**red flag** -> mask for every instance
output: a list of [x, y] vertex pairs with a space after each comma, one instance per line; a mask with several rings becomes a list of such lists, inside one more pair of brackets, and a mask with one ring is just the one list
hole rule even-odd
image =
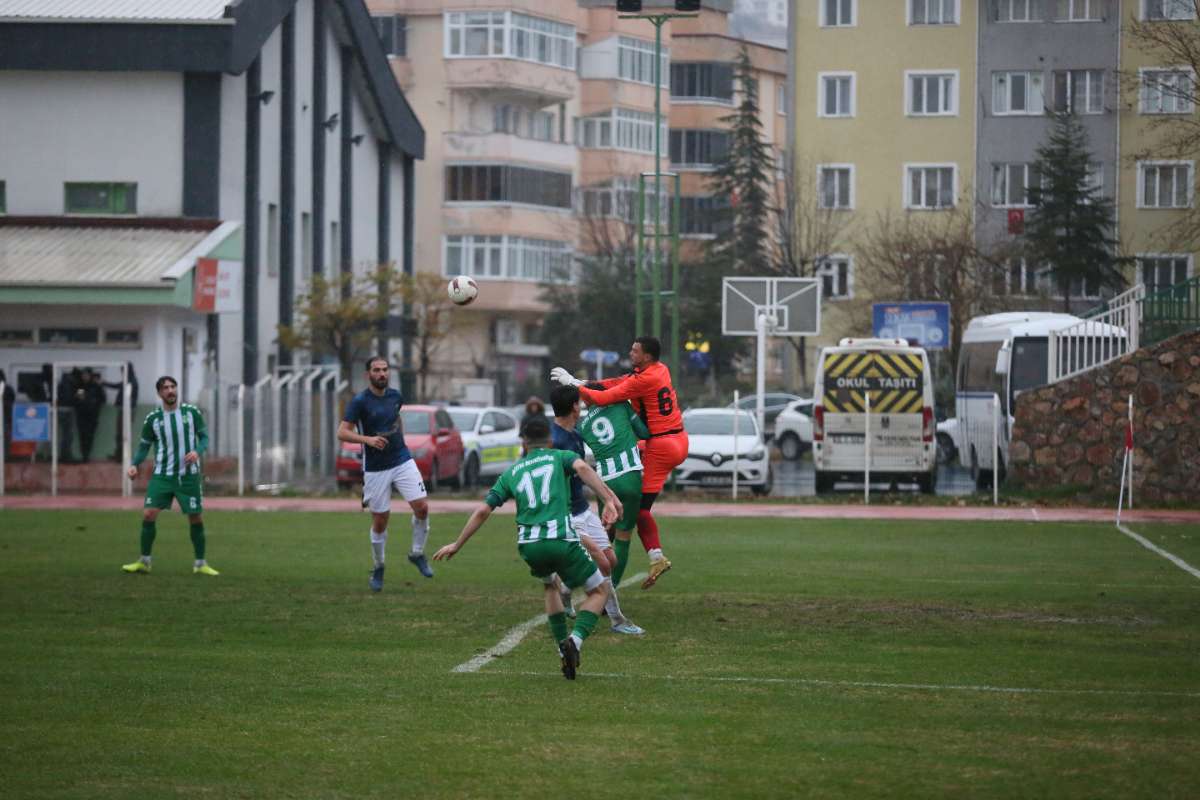
[[1125, 435], [1125, 449], [1130, 452], [1133, 448], [1133, 424], [1131, 418], [1127, 423]]

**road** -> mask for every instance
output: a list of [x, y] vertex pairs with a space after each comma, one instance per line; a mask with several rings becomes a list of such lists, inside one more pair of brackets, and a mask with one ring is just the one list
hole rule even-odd
[[[815, 497], [814, 468], [810, 458], [797, 461], [778, 461], [773, 463], [774, 475], [774, 486], [771, 496], [783, 498], [792, 497]], [[936, 493], [943, 496], [953, 496], [970, 495], [976, 490], [967, 469], [956, 465], [940, 465]], [[862, 484], [839, 483], [836, 492], [862, 492]], [[886, 491], [889, 487], [885, 484], [872, 482], [872, 491]], [[916, 492], [915, 486], [902, 486], [899, 491]]]

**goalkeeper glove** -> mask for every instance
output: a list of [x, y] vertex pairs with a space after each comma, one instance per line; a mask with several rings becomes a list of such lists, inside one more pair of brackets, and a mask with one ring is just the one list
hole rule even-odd
[[551, 370], [550, 376], [551, 380], [565, 386], [579, 386], [584, 382], [576, 378], [563, 368], [556, 367]]

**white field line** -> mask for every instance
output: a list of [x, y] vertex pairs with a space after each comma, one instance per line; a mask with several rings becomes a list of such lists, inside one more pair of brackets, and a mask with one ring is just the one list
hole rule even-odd
[[1177, 566], [1194, 577], [1200, 580], [1200, 571], [1178, 557], [1154, 544], [1142, 536], [1131, 530], [1121, 523], [1116, 526], [1120, 531], [1144, 547], [1170, 561]]
[[[504, 656], [517, 647], [529, 632], [548, 623], [548, 617], [544, 612], [511, 628], [498, 643], [484, 652], [477, 655], [471, 659], [454, 667], [450, 672], [461, 673], [471, 673], [476, 672], [489, 663], [495, 658]], [[631, 584], [647, 577], [647, 573], [643, 572], [623, 579], [624, 583]]]
[[[688, 676], [658, 675], [638, 675], [618, 673], [601, 673], [585, 672], [584, 676], [589, 677], [628, 680], [692, 681], [699, 682], [791, 685], [842, 688], [855, 688], [1010, 694], [1047, 695], [1167, 697], [1182, 698], [1200, 698], [1200, 692], [1110, 689], [1091, 689], [1012, 687], [985, 685], [942, 684], [831, 680], [792, 678]], [[553, 674], [528, 671], [507, 674], [548, 677]]]

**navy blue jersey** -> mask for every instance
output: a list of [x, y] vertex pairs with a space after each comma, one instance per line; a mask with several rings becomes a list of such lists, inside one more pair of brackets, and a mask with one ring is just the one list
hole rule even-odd
[[[585, 444], [579, 433], [562, 428], [556, 421], [551, 423], [553, 449], [571, 451], [577, 453], [580, 459], [585, 458]], [[589, 505], [583, 493], [583, 485], [581, 479], [573, 474], [570, 479], [571, 496], [570, 501], [570, 512], [572, 516], [588, 511]]]
[[411, 455], [404, 441], [399, 412], [404, 402], [400, 392], [393, 388], [387, 388], [382, 396], [376, 395], [368, 388], [353, 397], [345, 411], [344, 420], [355, 425], [359, 433], [366, 436], [384, 435], [388, 440], [388, 446], [382, 450], [363, 444], [363, 451], [365, 455], [364, 472], [376, 472], [389, 469], [411, 459]]

